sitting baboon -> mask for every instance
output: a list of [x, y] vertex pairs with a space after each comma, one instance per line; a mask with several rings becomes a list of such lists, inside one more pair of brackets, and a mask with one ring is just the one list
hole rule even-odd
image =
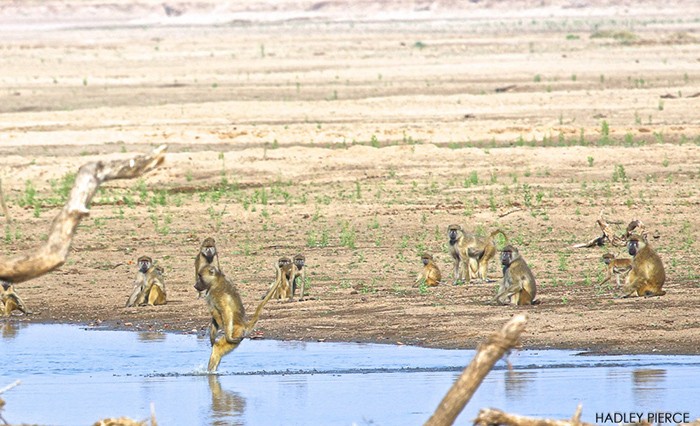
[[663, 264], [660, 258], [645, 240], [636, 235], [630, 235], [628, 243], [628, 253], [633, 256], [631, 270], [628, 275], [623, 290], [623, 297], [638, 296], [662, 296], [666, 294], [662, 287], [665, 281], [665, 272]]
[[153, 264], [152, 259], [148, 256], [142, 256], [137, 260], [138, 269], [135, 280], [133, 290], [125, 306], [128, 307], [148, 305], [162, 305], [166, 303], [166, 292], [163, 277], [163, 268]]
[[536, 282], [533, 274], [524, 259], [519, 253], [518, 249], [510, 245], [508, 245], [502, 249], [501, 262], [503, 266], [503, 278], [498, 293], [495, 298], [496, 302], [502, 304], [509, 304], [522, 305], [537, 304], [536, 297]]
[[415, 281], [416, 284], [419, 284], [423, 280], [427, 286], [437, 286], [441, 281], [441, 273], [439, 269], [435, 263], [434, 263], [432, 255], [426, 253], [421, 256], [422, 262], [424, 266], [423, 270], [419, 273]]
[[3, 305], [3, 312], [4, 316], [10, 316], [13, 311], [17, 310], [25, 314], [31, 314], [31, 311], [28, 310], [25, 304], [21, 298], [16, 292], [13, 285], [10, 282], [0, 281], [2, 288], [2, 294], [0, 294], [0, 300]]

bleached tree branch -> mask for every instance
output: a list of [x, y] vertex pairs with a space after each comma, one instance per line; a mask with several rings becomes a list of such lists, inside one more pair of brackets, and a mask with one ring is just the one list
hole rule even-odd
[[163, 162], [167, 148], [164, 144], [148, 155], [142, 155], [131, 159], [106, 162], [99, 161], [88, 163], [80, 167], [68, 200], [62, 209], [52, 222], [47, 242], [40, 246], [10, 257], [0, 257], [0, 279], [15, 283], [26, 281], [47, 273], [62, 265], [66, 260], [74, 234], [82, 218], [89, 214], [88, 205], [102, 183], [110, 180], [121, 179], [129, 179], [140, 176], [154, 169]]

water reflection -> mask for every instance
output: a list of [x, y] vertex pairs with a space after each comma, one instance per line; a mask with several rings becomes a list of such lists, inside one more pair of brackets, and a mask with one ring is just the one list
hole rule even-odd
[[[0, 369], [0, 384], [22, 379], [22, 385], [7, 393], [4, 416], [15, 423], [64, 425], [87, 424], [111, 415], [147, 418], [153, 401], [160, 424], [230, 425], [303, 424], [343, 425], [368, 423], [383, 424], [421, 424], [426, 421], [461, 371], [475, 353], [468, 350], [443, 350], [387, 345], [245, 340], [236, 351], [224, 359], [218, 376], [207, 376], [204, 370], [210, 351], [209, 339], [188, 335], [169, 333], [110, 331], [54, 324], [1, 323], [0, 352], [7, 368]], [[600, 355], [575, 356], [571, 351], [520, 351], [510, 355], [511, 368], [500, 360], [455, 423], [466, 424], [484, 407], [490, 406], [534, 417], [567, 418], [579, 403], [584, 403], [583, 421], [593, 422], [596, 412], [661, 410], [668, 412], [690, 412], [690, 418], [700, 417], [697, 401], [700, 397], [700, 357], [647, 355], [606, 356]]]
[[15, 322], [7, 320], [0, 322], [1, 335], [4, 339], [12, 339], [16, 337], [18, 333], [20, 326]]
[[652, 369], [644, 368], [642, 369], [637, 369], [632, 372], [632, 378], [634, 390], [634, 398], [636, 403], [641, 406], [651, 406], [659, 392], [665, 387], [664, 383], [666, 378], [666, 369]]
[[207, 377], [211, 394], [211, 419], [210, 424], [218, 426], [231, 425], [243, 425], [244, 423], [242, 418], [246, 407], [246, 402], [244, 398], [237, 393], [223, 390], [220, 383], [218, 375], [210, 375]]
[[151, 341], [152, 342], [164, 341], [166, 339], [167, 335], [161, 332], [147, 331], [141, 331], [137, 333], [137, 335], [139, 341], [147, 342]]
[[510, 399], [517, 400], [526, 399], [530, 392], [530, 384], [533, 383], [538, 374], [534, 371], [508, 369], [505, 373], [505, 389], [506, 397]]

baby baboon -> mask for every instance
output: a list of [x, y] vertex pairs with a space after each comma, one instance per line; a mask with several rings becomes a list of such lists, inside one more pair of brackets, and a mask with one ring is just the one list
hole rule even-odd
[[141, 256], [137, 262], [139, 268], [137, 272], [132, 293], [129, 298], [125, 306], [129, 307], [147, 305], [161, 305], [166, 303], [166, 292], [163, 280], [163, 268], [153, 264], [152, 259], [148, 256]]
[[305, 265], [305, 258], [303, 254], [298, 254], [293, 257], [291, 272], [291, 287], [292, 297], [294, 296], [296, 289], [297, 285], [296, 283], [297, 279], [301, 279], [301, 287], [300, 291], [299, 300], [303, 299], [305, 291], [306, 280], [304, 267]]
[[[195, 259], [195, 283], [197, 283], [199, 271], [203, 268], [214, 264], [214, 260], [217, 269], [221, 270], [214, 239], [208, 236], [202, 243], [198, 254]], [[198, 296], [200, 298], [206, 295], [200, 292]]]
[[434, 263], [432, 255], [426, 253], [421, 256], [422, 262], [424, 266], [423, 270], [419, 273], [416, 279], [415, 283], [418, 284], [423, 280], [427, 286], [437, 286], [441, 281], [441, 273], [439, 269], [435, 263]]
[[10, 282], [0, 281], [2, 288], [2, 294], [0, 294], [0, 300], [4, 306], [3, 312], [4, 316], [10, 316], [14, 310], [18, 310], [26, 315], [33, 313], [28, 310], [25, 304], [19, 295], [15, 291], [14, 287]]
[[536, 284], [534, 276], [524, 259], [519, 253], [517, 248], [508, 245], [502, 249], [501, 262], [503, 266], [503, 279], [499, 288], [499, 291], [494, 300], [502, 305], [509, 304], [522, 305], [537, 304], [536, 297]]
[[[247, 320], [241, 298], [234, 284], [215, 266], [211, 265], [201, 269], [195, 288], [199, 293], [204, 292], [206, 301], [212, 316], [209, 332], [210, 341], [212, 349], [208, 366], [208, 371], [212, 372], [216, 371], [223, 356], [234, 350], [252, 329], [258, 320], [264, 306], [269, 301], [276, 289], [272, 289], [257, 307], [251, 319]], [[219, 328], [223, 328], [224, 336], [216, 340], [216, 335]]]
[[606, 266], [606, 276], [599, 284], [600, 286], [615, 276], [617, 284], [615, 288], [620, 289], [620, 280], [625, 277], [632, 267], [631, 264], [633, 259], [623, 258], [615, 258], [615, 254], [607, 253], [602, 256], [602, 259]]
[[643, 238], [636, 235], [630, 235], [628, 242], [628, 253], [633, 256], [631, 270], [628, 275], [623, 290], [623, 297], [638, 296], [662, 296], [666, 294], [662, 289], [665, 279], [665, 271], [661, 260], [659, 257]]

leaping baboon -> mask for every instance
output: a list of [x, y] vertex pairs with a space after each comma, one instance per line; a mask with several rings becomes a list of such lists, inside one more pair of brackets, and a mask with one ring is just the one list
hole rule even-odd
[[[212, 317], [209, 329], [209, 334], [212, 350], [208, 366], [208, 372], [216, 371], [223, 356], [233, 351], [253, 328], [258, 320], [264, 306], [269, 301], [276, 289], [272, 289], [257, 307], [252, 318], [247, 319], [241, 298], [235, 285], [215, 266], [211, 265], [201, 269], [195, 288], [198, 292], [205, 292], [205, 299]], [[216, 341], [216, 334], [223, 327], [224, 335]]]

